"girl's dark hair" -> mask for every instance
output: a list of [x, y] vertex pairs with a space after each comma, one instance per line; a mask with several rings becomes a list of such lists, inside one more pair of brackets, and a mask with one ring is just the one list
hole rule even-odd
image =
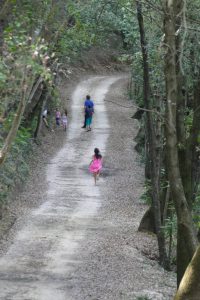
[[100, 151], [98, 148], [95, 148], [94, 151], [96, 159], [98, 159], [102, 158], [102, 154], [101, 156]]
[[90, 99], [90, 95], [86, 95], [86, 99], [89, 100]]

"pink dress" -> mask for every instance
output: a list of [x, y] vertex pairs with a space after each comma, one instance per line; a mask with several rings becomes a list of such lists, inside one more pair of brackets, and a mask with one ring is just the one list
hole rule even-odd
[[96, 173], [100, 171], [102, 168], [102, 158], [96, 159], [98, 158], [93, 157], [93, 160], [89, 167], [89, 171], [92, 173]]

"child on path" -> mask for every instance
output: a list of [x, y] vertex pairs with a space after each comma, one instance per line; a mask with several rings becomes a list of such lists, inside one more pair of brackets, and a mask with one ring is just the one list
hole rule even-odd
[[66, 131], [67, 127], [67, 112], [65, 109], [65, 111], [62, 115], [62, 120], [63, 130]]
[[56, 108], [55, 116], [56, 120], [56, 125], [59, 126], [60, 126], [61, 116], [61, 115], [60, 111]]
[[96, 182], [99, 177], [101, 169], [102, 169], [102, 155], [100, 154], [100, 150], [97, 148], [94, 149], [94, 154], [91, 162], [89, 167], [89, 171], [93, 174], [94, 178], [95, 186], [96, 184]]
[[46, 108], [42, 113], [42, 118], [44, 123], [47, 128], [49, 128], [49, 125], [47, 119], [48, 110]]

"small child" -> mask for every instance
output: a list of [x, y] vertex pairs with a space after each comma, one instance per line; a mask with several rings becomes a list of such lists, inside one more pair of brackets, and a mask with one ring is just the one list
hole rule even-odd
[[65, 111], [62, 116], [62, 123], [64, 131], [66, 131], [67, 127], [67, 112]]
[[57, 107], [55, 113], [56, 125], [59, 126], [60, 126], [61, 114], [59, 110], [58, 109]]
[[102, 169], [102, 155], [100, 154], [100, 150], [97, 148], [94, 149], [94, 154], [91, 162], [89, 167], [89, 171], [93, 174], [94, 178], [95, 186], [96, 184], [96, 182], [99, 177], [101, 169]]
[[42, 118], [44, 123], [47, 128], [49, 128], [49, 125], [47, 119], [48, 110], [46, 108], [42, 113]]

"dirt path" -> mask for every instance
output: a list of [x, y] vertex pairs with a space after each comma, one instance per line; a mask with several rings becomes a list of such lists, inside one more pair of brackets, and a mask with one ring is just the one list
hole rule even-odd
[[[134, 150], [134, 144], [133, 139], [137, 131], [137, 123], [131, 119], [132, 111], [104, 102], [108, 98], [121, 103], [124, 95], [126, 79], [115, 76], [107, 77], [93, 77], [79, 84], [72, 95], [71, 115], [65, 145], [49, 163], [46, 172], [46, 179], [48, 183], [48, 188], [44, 193], [44, 202], [24, 219], [22, 228], [18, 231], [14, 240], [7, 252], [0, 260], [0, 299], [5, 300], [73, 300], [92, 299], [117, 300], [121, 299], [128, 300], [138, 299], [138, 297], [148, 295], [149, 299], [160, 300], [171, 300], [175, 283], [174, 275], [163, 271], [155, 261], [151, 261], [141, 254], [141, 250], [149, 240], [145, 235], [137, 233], [138, 224], [145, 207], [139, 203], [139, 197], [142, 191], [143, 177], [143, 171], [138, 161], [138, 157]], [[88, 171], [88, 166], [94, 147], [99, 147], [104, 157], [104, 176], [100, 179], [98, 186], [94, 186], [93, 180]], [[83, 120], [82, 111], [82, 98], [89, 92], [95, 101], [95, 109], [94, 124], [92, 132], [86, 132], [80, 128]]]

